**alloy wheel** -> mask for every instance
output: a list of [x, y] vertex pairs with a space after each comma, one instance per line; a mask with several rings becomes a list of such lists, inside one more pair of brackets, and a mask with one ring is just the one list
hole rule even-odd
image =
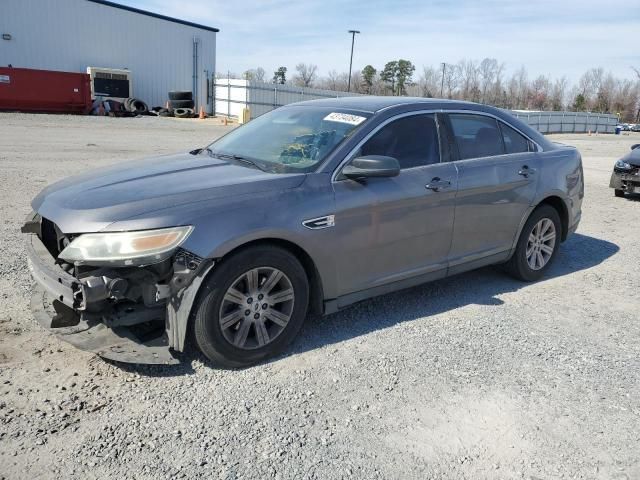
[[553, 221], [548, 218], [542, 218], [533, 228], [528, 238], [526, 252], [527, 263], [532, 270], [540, 270], [548, 263], [554, 252], [556, 241], [556, 229]]
[[220, 307], [219, 316], [220, 326], [224, 337], [229, 343], [238, 348], [248, 350], [260, 348], [274, 341], [288, 325], [293, 311], [295, 296], [292, 284], [286, 274], [276, 268], [266, 267], [252, 268], [240, 276], [227, 289]]

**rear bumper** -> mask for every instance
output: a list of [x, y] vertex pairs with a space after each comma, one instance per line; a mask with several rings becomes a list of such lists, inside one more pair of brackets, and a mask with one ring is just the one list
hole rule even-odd
[[144, 335], [134, 334], [134, 326], [120, 326], [108, 327], [99, 314], [85, 312], [87, 298], [92, 298], [90, 286], [84, 284], [58, 266], [36, 234], [29, 234], [26, 244], [29, 268], [38, 285], [32, 297], [31, 306], [35, 318], [41, 326], [58, 337], [80, 349], [94, 353], [102, 357], [126, 363], [171, 364], [179, 363], [178, 359], [173, 356], [166, 331], [160, 335]]

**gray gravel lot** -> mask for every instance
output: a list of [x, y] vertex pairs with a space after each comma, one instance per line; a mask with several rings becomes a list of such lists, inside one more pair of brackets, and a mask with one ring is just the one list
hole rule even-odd
[[586, 187], [583, 219], [578, 233], [563, 245], [549, 277], [536, 284], [520, 284], [491, 267], [368, 301], [327, 318], [309, 321], [286, 355], [271, 362], [241, 371], [215, 370], [197, 353], [187, 355], [178, 367], [127, 366], [108, 363], [65, 344], [40, 330], [28, 309], [31, 285], [19, 231], [32, 197], [49, 182], [93, 167], [152, 154], [180, 151], [203, 145], [229, 129], [214, 121], [143, 118], [124, 119], [38, 115], [0, 114], [0, 225], [3, 257], [0, 275], [0, 478], [151, 478], [486, 479], [640, 479], [640, 196], [619, 200], [607, 186], [613, 162], [640, 139], [640, 134], [617, 136], [561, 135], [553, 138], [577, 146], [584, 156]]

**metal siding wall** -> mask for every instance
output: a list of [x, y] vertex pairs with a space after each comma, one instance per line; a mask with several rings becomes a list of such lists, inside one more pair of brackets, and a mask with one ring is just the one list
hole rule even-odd
[[585, 133], [589, 131], [601, 133], [613, 133], [618, 120], [616, 115], [584, 112], [533, 112], [514, 111], [509, 112], [542, 133]]
[[165, 105], [168, 90], [193, 90], [193, 36], [200, 38], [198, 67], [199, 81], [199, 93], [197, 101], [201, 105], [207, 105], [205, 71], [215, 72], [216, 33], [82, 0], [0, 0], [0, 33], [10, 33], [13, 38], [9, 41], [0, 40], [0, 65], [77, 72], [85, 72], [88, 66], [131, 69], [133, 76], [133, 95], [147, 102], [150, 107]]

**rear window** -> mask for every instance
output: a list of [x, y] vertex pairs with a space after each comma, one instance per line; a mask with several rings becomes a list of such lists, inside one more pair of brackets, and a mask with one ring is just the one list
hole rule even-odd
[[532, 151], [530, 143], [528, 139], [512, 128], [502, 122], [500, 125], [502, 131], [505, 149], [506, 153], [510, 154], [513, 153], [519, 153]]

